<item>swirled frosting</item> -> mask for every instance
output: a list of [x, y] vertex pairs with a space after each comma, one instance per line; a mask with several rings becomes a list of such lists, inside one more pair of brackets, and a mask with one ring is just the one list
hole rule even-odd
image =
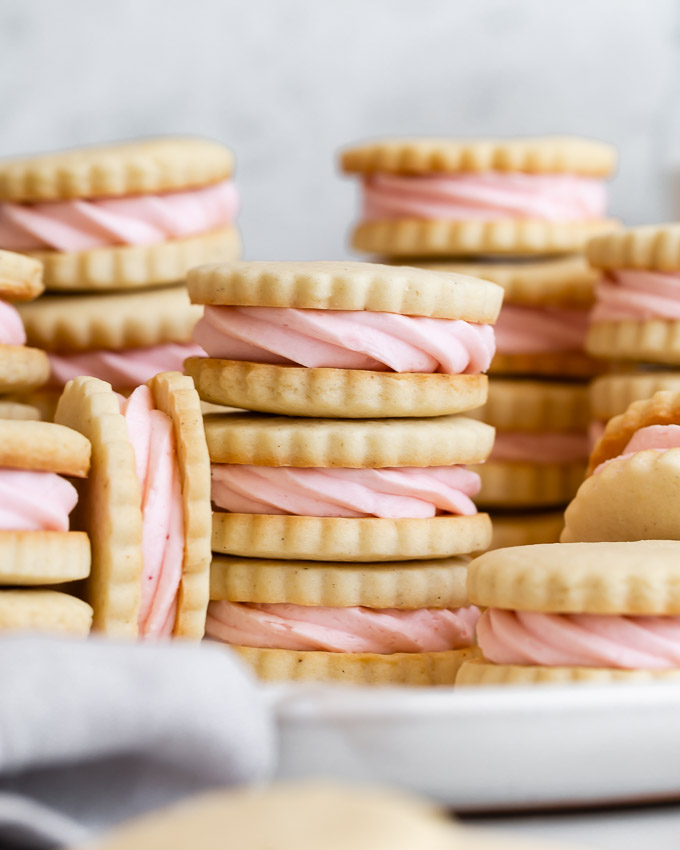
[[588, 327], [588, 312], [584, 310], [560, 308], [535, 308], [504, 304], [495, 327], [497, 351], [502, 354], [535, 354], [566, 351], [583, 351]]
[[596, 286], [596, 303], [591, 313], [591, 322], [598, 322], [654, 319], [680, 320], [680, 272], [656, 272], [641, 270], [622, 269], [609, 271]]
[[589, 442], [587, 433], [571, 432], [546, 432], [540, 433], [498, 431], [490, 459], [502, 461], [524, 461], [538, 463], [569, 463], [587, 460], [589, 453]]
[[478, 642], [485, 658], [497, 664], [604, 667], [631, 669], [656, 669], [680, 666], [680, 616], [641, 616], [574, 614], [552, 614], [489, 608], [481, 617], [477, 626]]
[[50, 472], [1, 468], [0, 473], [0, 530], [29, 531], [69, 531], [69, 515], [77, 503], [78, 495], [75, 487], [61, 476]]
[[416, 468], [355, 469], [345, 468], [333, 469], [276, 467], [230, 464], [212, 465], [212, 498], [215, 505], [229, 512], [342, 517], [356, 517], [427, 518], [442, 512], [460, 515], [474, 515], [477, 511], [470, 497], [478, 493], [481, 485], [479, 475], [461, 466]]
[[22, 319], [17, 310], [10, 304], [0, 300], [0, 344], [18, 346], [25, 345], [26, 341], [26, 335]]
[[143, 536], [142, 545], [143, 567], [140, 608], [138, 618], [139, 635], [145, 638], [167, 637], [172, 634], [176, 618], [177, 596], [181, 580], [184, 554], [184, 518], [180, 478], [173, 427], [170, 417], [155, 408], [149, 387], [139, 386], [128, 399], [121, 399], [121, 410], [126, 420], [129, 438], [134, 450], [136, 471], [140, 483], [142, 498]]
[[596, 467], [593, 474], [597, 474], [608, 465], [614, 461], [630, 459], [636, 453], [647, 450], [663, 452], [673, 448], [680, 448], [680, 425], [654, 425], [644, 427], [635, 432], [620, 455], [605, 461]]
[[208, 232], [232, 224], [238, 211], [239, 200], [235, 185], [230, 180], [196, 189], [161, 194], [99, 199], [81, 199], [32, 204], [0, 203], [0, 246], [8, 250], [23, 251], [51, 249], [64, 252], [81, 251], [112, 245], [146, 245]]
[[208, 306], [194, 331], [194, 339], [211, 357], [267, 363], [369, 370], [391, 370], [397, 372], [441, 372], [449, 374], [472, 374], [487, 371], [495, 350], [493, 327], [454, 320], [407, 316], [391, 313], [363, 311], [339, 311], [283, 308]]
[[157, 374], [166, 371], [183, 371], [184, 360], [189, 357], [204, 355], [202, 349], [191, 343], [168, 343], [157, 346], [127, 349], [118, 351], [94, 350], [70, 354], [49, 353], [51, 372], [49, 388], [62, 388], [69, 380], [82, 375], [92, 376], [108, 382], [116, 389], [127, 389], [144, 383]]
[[451, 175], [408, 176], [379, 173], [366, 178], [363, 186], [364, 196], [364, 219], [371, 220], [411, 218], [433, 220], [472, 220], [531, 219], [549, 221], [571, 221], [596, 219], [604, 216], [607, 202], [606, 188], [602, 180], [566, 174], [543, 175], [516, 173], [487, 172], [476, 174], [466, 173]]
[[364, 607], [333, 608], [287, 604], [249, 604], [222, 601], [210, 603], [206, 628], [207, 636], [230, 644], [264, 648], [275, 648], [301, 651], [320, 650], [335, 652], [392, 654], [398, 652], [432, 652], [464, 648], [473, 645], [475, 626], [479, 617], [479, 609], [473, 606], [456, 609], [371, 609]]

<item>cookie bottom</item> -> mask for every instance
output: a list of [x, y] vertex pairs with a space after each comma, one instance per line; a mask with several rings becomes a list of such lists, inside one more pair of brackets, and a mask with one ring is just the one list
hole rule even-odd
[[467, 661], [461, 665], [455, 685], [462, 686], [553, 684], [604, 684], [612, 682], [632, 682], [637, 683], [660, 680], [680, 679], [680, 668], [669, 669], [639, 670], [587, 667], [552, 667], [509, 665], [497, 665], [481, 659]]
[[67, 594], [49, 590], [13, 590], [0, 590], [0, 629], [7, 630], [35, 631], [43, 633], [59, 633], [84, 637], [89, 634], [92, 621], [92, 609], [87, 603]]
[[253, 667], [258, 678], [266, 681], [303, 680], [334, 682], [356, 685], [404, 685], [413, 686], [454, 685], [458, 671], [463, 663], [479, 656], [479, 651], [475, 646], [464, 649], [436, 652], [380, 654], [368, 653], [344, 653], [321, 651], [300, 651], [233, 646], [232, 648]]
[[41, 350], [24, 346], [0, 345], [0, 393], [8, 393], [27, 392], [35, 389], [46, 383], [50, 375], [50, 367], [46, 353]]
[[647, 361], [653, 363], [680, 365], [680, 320], [649, 319], [644, 321], [598, 322], [591, 325], [586, 340], [586, 349], [592, 356], [613, 359]]
[[68, 532], [52, 531], [18, 531], [2, 530], [0, 534], [0, 585], [43, 585], [74, 581], [86, 578], [90, 571], [90, 544], [86, 533], [75, 531]]
[[487, 399], [488, 380], [485, 375], [451, 375], [436, 373], [401, 373], [272, 365], [245, 361], [192, 357], [185, 360], [185, 373], [192, 377], [202, 400], [215, 404], [275, 414], [325, 418], [341, 418], [429, 417], [463, 412], [483, 405]]
[[575, 494], [584, 479], [586, 462], [558, 463], [534, 463], [523, 461], [502, 461], [493, 459], [473, 469], [481, 476], [482, 486], [480, 493], [476, 500], [477, 504], [485, 508], [540, 508], [567, 504]]

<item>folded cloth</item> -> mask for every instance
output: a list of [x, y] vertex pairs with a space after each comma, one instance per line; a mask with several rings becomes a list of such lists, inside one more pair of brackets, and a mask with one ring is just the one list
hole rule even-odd
[[206, 789], [267, 779], [273, 771], [275, 752], [274, 722], [266, 697], [236, 656], [223, 646], [208, 644], [124, 644], [95, 638], [85, 642], [17, 635], [0, 639], [0, 848], [51, 848], [80, 842], [92, 834], [130, 817]]

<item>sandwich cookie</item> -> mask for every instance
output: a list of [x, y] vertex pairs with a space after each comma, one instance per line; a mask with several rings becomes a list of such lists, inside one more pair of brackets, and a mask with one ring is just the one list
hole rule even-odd
[[21, 317], [11, 302], [25, 301], [38, 297], [43, 290], [42, 275], [42, 267], [37, 261], [12, 252], [0, 250], [0, 393], [27, 392], [45, 383], [49, 376], [49, 367], [46, 355], [41, 351], [26, 346], [27, 337]]
[[611, 419], [591, 453], [586, 479], [565, 512], [565, 528], [561, 538], [564, 542], [585, 541], [619, 541], [653, 539], [680, 539], [680, 524], [678, 509], [680, 501], [680, 394], [661, 390], [650, 399], [634, 402], [625, 413]]
[[342, 171], [362, 177], [363, 201], [362, 219], [353, 232], [352, 243], [355, 250], [393, 257], [416, 257], [490, 255], [529, 255], [568, 253], [580, 250], [591, 236], [615, 229], [616, 223], [606, 217], [607, 198], [604, 180], [614, 171], [616, 156], [611, 146], [590, 140], [566, 137], [484, 140], [426, 139], [380, 140], [345, 149], [340, 158]]
[[19, 308], [29, 342], [47, 352], [51, 371], [50, 380], [45, 390], [57, 395], [70, 380], [81, 375], [96, 377], [111, 384], [116, 391], [127, 393], [160, 372], [182, 370], [185, 358], [203, 351], [191, 341], [193, 329], [201, 314], [201, 309], [190, 304], [186, 290], [182, 285], [142, 291], [90, 295], [46, 296]]
[[103, 290], [153, 286], [182, 280], [189, 268], [200, 263], [230, 260], [239, 256], [240, 244], [234, 222], [238, 207], [238, 195], [232, 179], [233, 157], [228, 148], [206, 139], [177, 137], [150, 139], [0, 161], [0, 247], [33, 255], [43, 263], [47, 290]]
[[487, 607], [477, 625], [477, 640], [484, 659], [463, 664], [457, 678], [458, 685], [633, 681], [680, 677], [680, 541], [647, 540], [627, 543], [578, 543], [523, 546], [486, 553], [468, 565], [468, 593], [472, 603]]
[[603, 274], [596, 292], [597, 301], [593, 309], [586, 347], [592, 355], [617, 360], [629, 360], [676, 365], [680, 364], [680, 224], [668, 224], [630, 229], [594, 239], [587, 246], [588, 261]]
[[204, 401], [258, 411], [297, 416], [352, 418], [435, 416], [472, 410], [486, 399], [486, 372], [494, 352], [493, 326], [502, 303], [502, 289], [497, 285], [462, 276], [411, 268], [340, 262], [287, 263], [253, 262], [199, 267], [189, 272], [188, 287], [192, 303], [207, 305], [193, 338], [208, 354], [208, 358], [190, 358], [185, 365]]
[[490, 382], [488, 403], [474, 414], [496, 428], [496, 439], [489, 460], [476, 470], [481, 478], [481, 491], [477, 501], [486, 508], [508, 509], [544, 508], [567, 503], [582, 481], [588, 456], [588, 428], [589, 418], [587, 388], [577, 384], [494, 378]]
[[136, 389], [127, 400], [115, 394], [108, 383], [84, 376], [68, 383], [57, 407], [56, 420], [86, 434], [92, 444], [92, 466], [83, 497], [83, 511], [78, 521], [89, 534], [92, 546], [92, 567], [86, 595], [94, 610], [93, 628], [108, 635], [125, 638], [159, 638], [172, 636], [197, 640], [203, 636], [209, 585], [210, 543], [210, 470], [198, 397], [189, 379], [177, 373], [162, 373]]
[[247, 414], [205, 416], [205, 430], [212, 467], [213, 551], [243, 557], [322, 561], [396, 561], [447, 557], [487, 548], [492, 537], [489, 516], [478, 513], [473, 500], [479, 489], [479, 476], [463, 465], [483, 462], [491, 450], [494, 434], [492, 427], [464, 417], [447, 416], [430, 419], [342, 420], [316, 420]]
[[211, 600], [205, 633], [209, 638], [229, 644], [252, 665], [260, 678], [267, 680], [319, 680], [358, 684], [451, 685], [462, 662], [476, 657], [474, 633], [480, 610], [468, 603], [465, 586], [468, 558], [453, 558], [392, 564], [263, 560], [216, 555], [211, 568]]

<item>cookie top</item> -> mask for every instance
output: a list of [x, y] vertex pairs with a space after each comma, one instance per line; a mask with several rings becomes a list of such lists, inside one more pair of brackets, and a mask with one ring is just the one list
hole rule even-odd
[[650, 370], [652, 371], [630, 374], [618, 374], [604, 375], [597, 378], [590, 384], [589, 391], [591, 412], [596, 419], [605, 421], [625, 412], [633, 402], [650, 398], [657, 392], [664, 390], [680, 393], [680, 372]]
[[572, 255], [563, 257], [512, 262], [414, 262], [417, 266], [429, 269], [462, 274], [494, 282], [504, 288], [504, 302], [528, 307], [589, 308], [594, 302], [594, 288], [600, 274], [591, 267], [582, 255]]
[[65, 426], [40, 421], [0, 420], [0, 467], [50, 472], [77, 477], [87, 477], [90, 465], [90, 441], [77, 431]]
[[481, 422], [455, 415], [421, 419], [389, 419], [343, 420], [285, 417], [252, 413], [209, 414], [204, 419], [208, 447], [212, 463], [250, 464], [265, 466], [340, 468], [423, 467], [484, 462], [491, 451], [494, 439], [494, 428]]
[[449, 558], [393, 563], [316, 562], [293, 560], [266, 560], [214, 554], [211, 568], [210, 599], [255, 603], [285, 603], [311, 606], [389, 608], [407, 609], [422, 608], [456, 608], [468, 605], [466, 583], [468, 558], [464, 556]]
[[618, 614], [639, 615], [680, 615], [680, 540], [643, 540], [634, 542], [602, 543], [557, 543], [499, 549], [488, 552], [471, 562], [468, 568], [468, 592], [471, 603], [507, 609], [556, 613]]
[[13, 589], [0, 591], [0, 630], [13, 630], [60, 634], [84, 637], [89, 634], [92, 621], [92, 609], [88, 604], [70, 595], [52, 590]]
[[348, 148], [341, 153], [340, 162], [343, 172], [368, 174], [376, 172], [417, 175], [432, 173], [450, 173], [495, 171], [543, 174], [568, 173], [597, 177], [610, 175], [616, 166], [616, 150], [607, 144], [582, 137], [551, 137], [492, 139], [388, 139], [369, 142]]
[[591, 475], [600, 464], [621, 454], [635, 432], [647, 426], [658, 425], [680, 424], [680, 392], [664, 391], [655, 392], [652, 397], [633, 402], [625, 412], [609, 420], [601, 437], [593, 448], [590, 458], [587, 474]]
[[586, 431], [590, 421], [587, 387], [582, 384], [528, 379], [492, 378], [489, 382], [488, 401], [484, 406], [467, 414], [482, 419], [500, 431], [525, 432], [563, 432]]
[[28, 344], [50, 352], [76, 352], [97, 349], [117, 350], [155, 346], [170, 342], [182, 343], [191, 341], [193, 329], [202, 312], [200, 308], [191, 304], [185, 288], [179, 285], [143, 291], [89, 295], [47, 295], [30, 304], [22, 305], [18, 308], [26, 330]]
[[42, 265], [38, 260], [10, 251], [0, 250], [0, 298], [10, 302], [31, 300], [39, 296], [44, 290], [42, 275]]
[[38, 155], [0, 160], [0, 200], [27, 203], [66, 199], [108, 197], [166, 192], [210, 184], [229, 177], [233, 170], [233, 156], [229, 149], [218, 143], [207, 139], [184, 137], [146, 139]]
[[664, 224], [617, 230], [608, 234], [595, 237], [589, 241], [586, 247], [586, 256], [591, 265], [599, 269], [641, 269], [673, 272], [680, 271], [680, 223]]
[[187, 284], [192, 303], [215, 305], [275, 307], [305, 309], [389, 312], [406, 315], [463, 320], [476, 323], [494, 323], [499, 314], [503, 297], [503, 289], [495, 284], [468, 276], [414, 268], [355, 262], [333, 261], [321, 262], [276, 262], [256, 261], [207, 265], [192, 269], [188, 275]]

